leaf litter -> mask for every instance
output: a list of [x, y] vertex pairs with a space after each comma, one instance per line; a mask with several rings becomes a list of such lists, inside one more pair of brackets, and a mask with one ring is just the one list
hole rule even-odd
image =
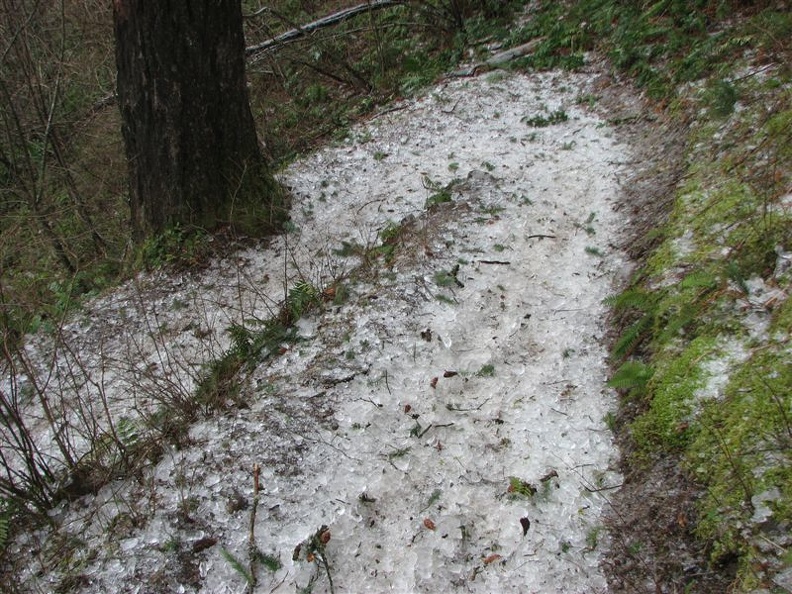
[[[608, 499], [621, 480], [615, 469], [618, 455], [603, 418], [617, 405], [607, 384], [604, 299], [622, 278], [627, 259], [615, 245], [626, 220], [616, 207], [622, 191], [617, 180], [632, 152], [602, 119], [577, 100], [592, 88], [593, 74], [554, 73], [495, 74], [446, 81], [352, 129], [347, 139], [296, 162], [280, 176], [294, 196], [291, 230], [264, 247], [242, 249], [190, 274], [151, 273], [86, 305], [84, 312], [61, 329], [93, 380], [81, 385], [83, 399], [99, 386], [115, 414], [133, 417], [150, 408], [163, 385], [189, 398], [203, 365], [230, 348], [229, 326], [270, 318], [300, 280], [322, 289], [344, 285], [347, 298], [307, 312], [296, 324], [299, 340], [246, 373], [241, 393], [230, 408], [193, 424], [182, 447], [167, 446], [162, 460], [135, 479], [122, 479], [53, 512], [62, 533], [86, 543], [71, 554], [82, 592], [244, 592], [248, 586], [251, 511], [255, 545], [270, 562], [259, 568], [255, 592], [607, 592], [600, 562], [608, 535], [601, 529]], [[56, 376], [75, 366], [44, 337], [33, 337], [26, 351], [43, 371], [54, 364]], [[19, 582], [40, 587], [64, 578], [36, 554]], [[13, 553], [47, 550], [47, 532], [25, 534], [9, 545]], [[253, 467], [260, 468], [260, 490], [253, 508]], [[371, 258], [386, 235], [393, 250]], [[527, 125], [541, 117], [549, 124], [539, 128]]]

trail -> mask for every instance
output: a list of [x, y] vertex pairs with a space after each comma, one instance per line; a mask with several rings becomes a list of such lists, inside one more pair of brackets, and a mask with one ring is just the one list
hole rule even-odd
[[[615, 406], [614, 394], [606, 387], [605, 297], [612, 293], [626, 263], [615, 238], [627, 223], [615, 208], [620, 195], [618, 180], [631, 151], [590, 108], [592, 75], [567, 73], [515, 74], [493, 73], [444, 83], [352, 129], [349, 139], [297, 162], [281, 176], [294, 195], [292, 231], [266, 249], [241, 251], [195, 276], [146, 278], [90, 305], [84, 322], [74, 321], [75, 340], [104, 345], [88, 356], [118, 361], [133, 343], [139, 369], [155, 365], [189, 392], [197, 365], [227, 348], [230, 322], [266, 318], [298, 279], [348, 292], [346, 301], [307, 315], [297, 324], [301, 340], [249, 375], [243, 398], [246, 404], [192, 426], [189, 447], [170, 451], [143, 481], [110, 484], [95, 501], [61, 512], [67, 529], [91, 537], [93, 555], [85, 554], [83, 592], [244, 592], [245, 580], [228, 559], [247, 560], [254, 464], [261, 465], [261, 489], [253, 525], [257, 547], [281, 562], [274, 572], [259, 567], [257, 592], [331, 592], [352, 592], [607, 592], [599, 561], [607, 540], [601, 516], [620, 479], [614, 468], [617, 455], [604, 419]], [[120, 367], [106, 378], [116, 406], [132, 408], [128, 389], [135, 381]], [[326, 525], [331, 539], [309, 559], [311, 540]], [[374, 257], [385, 236], [393, 253]], [[124, 326], [108, 326], [124, 309]], [[152, 319], [170, 332], [151, 333]]]

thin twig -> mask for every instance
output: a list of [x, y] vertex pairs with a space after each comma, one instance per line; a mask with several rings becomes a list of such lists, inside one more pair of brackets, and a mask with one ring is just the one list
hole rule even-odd
[[256, 462], [253, 467], [254, 490], [252, 506], [250, 517], [249, 532], [249, 568], [250, 580], [246, 589], [247, 594], [252, 594], [258, 582], [257, 575], [258, 556], [258, 551], [255, 538], [255, 525], [257, 509], [259, 502], [260, 478], [260, 466]]
[[247, 47], [245, 51], [248, 57], [257, 55], [295, 40], [315, 31], [347, 20], [362, 13], [404, 4], [404, 0], [378, 0], [374, 2], [368, 2], [336, 12], [304, 25], [298, 26], [272, 38], [255, 45]]

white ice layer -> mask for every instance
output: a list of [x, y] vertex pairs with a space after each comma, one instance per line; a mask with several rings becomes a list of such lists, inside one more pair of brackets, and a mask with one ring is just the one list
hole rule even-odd
[[[293, 165], [282, 177], [295, 195], [292, 232], [266, 249], [245, 251], [217, 263], [201, 274], [179, 278], [146, 278], [92, 304], [86, 319], [72, 326], [96, 345], [89, 367], [107, 369], [103, 384], [114, 406], [140, 406], [146, 390], [134, 391], [136, 382], [158, 373], [189, 392], [197, 367], [229, 346], [225, 329], [233, 322], [268, 317], [298, 277], [322, 286], [361, 263], [361, 258], [342, 256], [344, 243], [373, 247], [386, 226], [404, 230], [392, 264], [375, 258], [368, 274], [348, 283], [350, 299], [299, 322], [303, 340], [252, 373], [244, 398], [249, 408], [235, 408], [193, 426], [190, 447], [170, 451], [145, 479], [111, 484], [85, 509], [66, 511], [66, 525], [91, 536], [84, 566], [84, 592], [149, 592], [158, 583], [165, 591], [244, 592], [246, 583], [221, 549], [247, 565], [253, 464], [261, 464], [261, 496], [254, 527], [257, 546], [283, 564], [274, 573], [259, 567], [257, 592], [330, 592], [328, 573], [316, 560], [292, 559], [294, 548], [326, 524], [331, 534], [325, 550], [334, 592], [592, 593], [608, 590], [598, 562], [603, 545], [602, 515], [619, 477], [613, 469], [616, 453], [603, 418], [615, 403], [606, 383], [603, 298], [610, 293], [624, 257], [612, 244], [625, 221], [617, 211], [619, 164], [629, 160], [628, 147], [617, 144], [604, 122], [575, 101], [591, 82], [583, 75], [552, 73], [471, 78], [446, 83], [354, 129], [348, 142], [321, 151]], [[427, 209], [425, 201], [456, 177], [462, 181], [450, 187], [452, 202]], [[563, 111], [569, 118], [540, 128], [529, 125]], [[142, 518], [130, 527], [117, 519], [128, 515]], [[104, 358], [126, 365], [102, 364]]]

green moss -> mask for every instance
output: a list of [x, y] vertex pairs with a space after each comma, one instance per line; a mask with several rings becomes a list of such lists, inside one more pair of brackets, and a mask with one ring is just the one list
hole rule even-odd
[[648, 383], [648, 391], [651, 396], [649, 410], [632, 424], [632, 433], [638, 444], [643, 450], [653, 450], [659, 448], [666, 450], [677, 449], [687, 444], [694, 433], [693, 419], [697, 403], [696, 392], [705, 385], [708, 376], [702, 364], [718, 355], [717, 340], [710, 337], [699, 337], [693, 341], [680, 352], [671, 346], [665, 352], [658, 355], [656, 368], [654, 374]]
[[[787, 109], [778, 109], [774, 115], [745, 112], [728, 126], [704, 124], [690, 138], [691, 153], [704, 158], [691, 159], [687, 182], [678, 191], [672, 212], [661, 234], [666, 238], [648, 260], [643, 279], [632, 291], [654, 294], [638, 323], [648, 357], [645, 366], [655, 372], [642, 390], [648, 408], [631, 426], [640, 459], [651, 458], [663, 452], [681, 453], [688, 470], [704, 488], [696, 534], [706, 546], [711, 563], [719, 564], [736, 558], [738, 567], [735, 591], [748, 591], [764, 584], [755, 567], [768, 564], [767, 547], [759, 547], [764, 528], [755, 523], [755, 507], [761, 494], [773, 493], [771, 501], [765, 504], [773, 514], [765, 525], [780, 526], [792, 524], [792, 361], [788, 344], [792, 318], [792, 303], [788, 300], [776, 309], [767, 339], [751, 341], [754, 352], [733, 371], [719, 398], [702, 402], [696, 393], [707, 381], [705, 362], [718, 355], [718, 345], [724, 336], [746, 336], [735, 300], [745, 298], [750, 277], [770, 278], [775, 265], [777, 245], [789, 246], [792, 241], [792, 223], [789, 211], [778, 203], [789, 180], [792, 117]], [[711, 146], [713, 137], [720, 138], [717, 148], [702, 154], [700, 146]]]
[[[770, 505], [775, 523], [792, 522], [792, 382], [792, 367], [789, 350], [783, 343], [772, 341], [755, 353], [732, 375], [721, 400], [706, 403], [701, 416], [701, 430], [688, 451], [688, 465], [708, 490], [701, 503], [701, 521], [697, 529], [701, 537], [711, 543], [713, 560], [735, 553], [752, 556], [751, 539], [745, 536], [757, 527], [750, 524], [755, 508], [755, 496], [776, 489], [779, 495]], [[785, 312], [776, 319], [786, 319], [792, 307], [785, 304]]]

